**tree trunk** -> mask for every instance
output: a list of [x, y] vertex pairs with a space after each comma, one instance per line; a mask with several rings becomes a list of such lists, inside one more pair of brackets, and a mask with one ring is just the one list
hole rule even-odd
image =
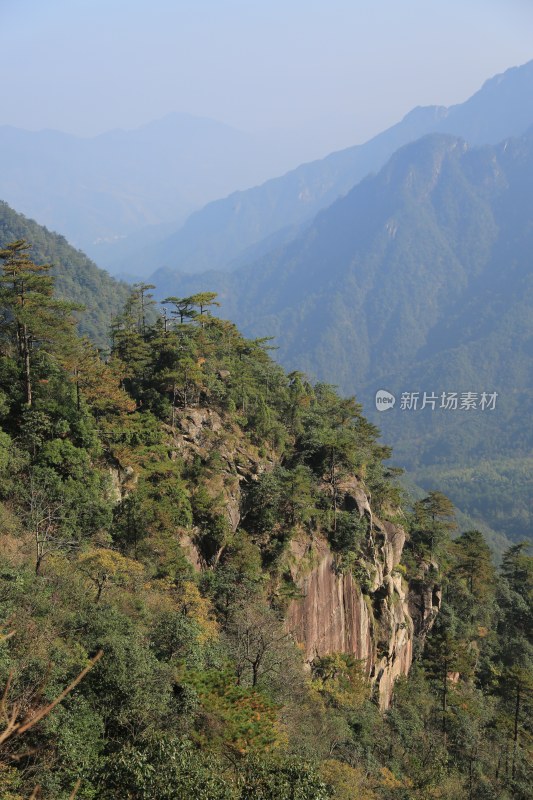
[[442, 729], [444, 745], [445, 749], [447, 746], [447, 727], [446, 723], [447, 705], [447, 680], [448, 664], [447, 659], [445, 659], [443, 669], [443, 688], [442, 711]]
[[25, 394], [26, 405], [31, 406], [32, 404], [31, 367], [30, 358], [30, 350], [29, 337], [26, 325], [21, 325], [20, 327], [19, 338], [21, 350], [21, 355], [23, 363]]
[[99, 603], [104, 588], [107, 582], [107, 576], [104, 576], [104, 577], [101, 581], [97, 582], [97, 595], [96, 593], [95, 603]]
[[519, 733], [519, 724], [520, 702], [521, 699], [520, 694], [520, 682], [517, 680], [516, 689], [515, 710], [514, 719], [513, 748], [511, 776], [514, 781], [516, 772], [516, 760], [518, 747]]

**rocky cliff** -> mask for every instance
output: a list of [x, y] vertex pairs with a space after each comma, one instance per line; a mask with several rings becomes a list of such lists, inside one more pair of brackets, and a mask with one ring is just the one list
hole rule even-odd
[[349, 653], [362, 662], [371, 681], [382, 708], [387, 708], [390, 703], [394, 681], [401, 675], [407, 675], [411, 665], [415, 639], [425, 635], [431, 626], [440, 605], [440, 593], [430, 575], [411, 586], [405, 581], [399, 566], [406, 537], [404, 529], [399, 525], [377, 519], [372, 513], [369, 499], [360, 485], [354, 480], [345, 495], [345, 505], [355, 503], [360, 515], [367, 517], [368, 527], [365, 557], [361, 565], [366, 581], [355, 580], [352, 573], [341, 569], [337, 558], [325, 540], [302, 540], [292, 543], [291, 575], [302, 596], [292, 601], [287, 613], [287, 626], [304, 649], [307, 662], [336, 652]]
[[[317, 658], [336, 653], [350, 653], [361, 662], [382, 708], [389, 707], [395, 678], [408, 674], [412, 662], [415, 640], [423, 639], [431, 627], [440, 606], [436, 564], [426, 565], [419, 580], [407, 583], [400, 563], [407, 535], [401, 525], [377, 518], [372, 509], [371, 500], [361, 482], [353, 477], [341, 484], [342, 508], [356, 512], [365, 523], [367, 531], [355, 578], [354, 570], [346, 569], [320, 532], [311, 537], [303, 532], [291, 541], [287, 555], [287, 564], [297, 595], [289, 604], [286, 613], [286, 626], [303, 650], [308, 665]], [[196, 457], [206, 460], [212, 452], [217, 452], [218, 466], [212, 472], [205, 487], [226, 518], [233, 532], [239, 528], [246, 489], [263, 472], [273, 469], [275, 456], [260, 454], [237, 426], [231, 425], [216, 411], [197, 408], [179, 416], [175, 430], [168, 429], [170, 447], [189, 463]], [[182, 531], [181, 539], [183, 550], [196, 570], [209, 568], [211, 560], [221, 554], [207, 556], [197, 547], [195, 533]], [[113, 482], [118, 495], [135, 482], [129, 467], [115, 472]]]
[[382, 707], [388, 707], [394, 681], [398, 675], [407, 675], [412, 661], [414, 627], [400, 576], [386, 575], [383, 583], [376, 585], [371, 594], [364, 594], [350, 573], [340, 573], [337, 568], [335, 558], [324, 542], [315, 545], [318, 562], [308, 575], [296, 579], [302, 594], [301, 599], [291, 601], [286, 622], [297, 642], [303, 645], [307, 661], [337, 652], [349, 653], [362, 662], [366, 672], [373, 682]]

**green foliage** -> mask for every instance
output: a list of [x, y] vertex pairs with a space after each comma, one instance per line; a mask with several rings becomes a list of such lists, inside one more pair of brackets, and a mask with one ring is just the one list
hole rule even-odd
[[198, 752], [189, 741], [175, 737], [159, 736], [146, 738], [135, 745], [126, 746], [108, 759], [100, 780], [101, 792], [99, 796], [103, 798], [117, 798], [117, 793], [126, 800], [172, 800], [176, 798], [196, 797], [200, 800], [237, 800], [238, 796], [232, 784], [225, 775], [226, 771], [221, 760], [207, 753]]
[[219, 558], [222, 548], [227, 544], [230, 533], [230, 526], [222, 511], [222, 503], [212, 498], [205, 487], [199, 486], [191, 498], [193, 520], [199, 530], [197, 541], [203, 556], [207, 563], [213, 563], [214, 560]]
[[449, 535], [456, 527], [454, 516], [455, 510], [452, 502], [441, 492], [432, 491], [424, 498], [414, 504], [410, 532], [410, 547], [416, 553], [418, 557], [441, 560], [444, 556]]
[[361, 518], [357, 512], [345, 512], [338, 513], [336, 527], [330, 531], [328, 538], [333, 550], [345, 556], [352, 554], [356, 555], [361, 552], [368, 533], [368, 524], [365, 518]]
[[290, 758], [267, 761], [258, 761], [250, 758], [246, 763], [244, 782], [240, 795], [240, 800], [327, 800], [331, 796], [320, 776], [314, 767], [294, 758]]
[[[0, 617], [7, 625], [0, 633], [1, 732], [12, 714], [30, 717], [60, 694], [101, 648], [104, 655], [67, 697], [24, 736], [0, 749], [0, 794], [10, 800], [26, 799], [39, 783], [44, 798], [69, 798], [76, 785], [80, 799], [195, 797], [210, 800], [363, 798], [367, 800], [486, 800], [526, 799], [531, 776], [532, 658], [531, 626], [533, 569], [525, 544], [509, 549], [498, 574], [480, 532], [470, 529], [452, 541], [453, 509], [447, 497], [436, 491], [417, 501], [410, 516], [404, 512], [385, 448], [353, 399], [340, 399], [331, 386], [310, 384], [300, 373], [285, 374], [268, 356], [268, 340], [245, 340], [232, 324], [212, 318], [213, 292], [173, 302], [177, 315], [153, 320], [149, 284], [137, 286], [114, 326], [114, 352], [104, 361], [86, 339], [58, 336], [52, 348], [31, 348], [32, 405], [26, 403], [19, 353], [5, 317], [7, 337], [0, 361]], [[308, 673], [284, 622], [287, 604], [299, 594], [294, 569], [305, 573], [308, 563], [294, 559], [302, 544], [309, 555], [328, 538], [337, 569], [351, 572], [363, 590], [380, 656], [380, 615], [394, 611], [392, 602], [373, 589], [373, 557], [384, 543], [384, 530], [373, 515], [384, 519], [403, 515], [410, 525], [403, 577], [436, 603], [442, 592], [443, 607], [431, 630], [427, 618], [420, 621], [426, 641], [409, 678], [397, 681], [392, 707], [384, 715], [372, 699], [367, 669], [347, 654], [331, 653], [315, 659]], [[52, 298], [47, 277], [44, 305]]]
[[112, 318], [125, 302], [128, 292], [126, 284], [116, 281], [104, 271], [100, 269], [82, 253], [69, 245], [65, 238], [50, 231], [11, 209], [6, 203], [0, 201], [0, 247], [4, 248], [13, 241], [23, 239], [32, 243], [32, 257], [38, 263], [53, 263], [53, 273], [58, 297], [83, 306], [87, 312], [80, 318], [80, 331], [88, 336], [101, 347], [107, 347], [109, 342], [109, 326]]
[[75, 322], [72, 316], [73, 310], [81, 310], [81, 306], [56, 299], [53, 295], [53, 280], [50, 274], [51, 265], [37, 265], [28, 256], [29, 245], [23, 240], [18, 240], [7, 245], [0, 253], [0, 260], [4, 261], [0, 278], [0, 307], [4, 313], [0, 328], [3, 339], [13, 346], [18, 357], [18, 365], [24, 388], [24, 399], [28, 407], [32, 405], [35, 374], [36, 349], [42, 360], [43, 354], [50, 357], [65, 349], [72, 336], [72, 329]]

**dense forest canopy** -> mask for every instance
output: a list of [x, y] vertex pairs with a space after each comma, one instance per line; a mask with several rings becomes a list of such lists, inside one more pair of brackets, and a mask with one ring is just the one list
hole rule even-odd
[[[236, 800], [324, 800], [331, 798], [373, 800], [528, 800], [531, 783], [533, 656], [532, 628], [533, 561], [523, 544], [512, 545], [497, 573], [483, 537], [476, 531], [456, 532], [450, 500], [436, 490], [409, 509], [387, 463], [390, 453], [353, 398], [341, 398], [329, 384], [313, 384], [300, 372], [285, 373], [269, 356], [269, 339], [245, 339], [233, 324], [210, 314], [218, 298], [211, 292], [167, 299], [161, 314], [153, 315], [152, 285], [141, 284], [132, 290], [112, 325], [110, 354], [103, 359], [94, 343], [76, 333], [75, 307], [55, 297], [51, 269], [30, 259], [24, 241], [12, 241], [2, 249], [0, 344], [0, 647], [0, 795], [5, 800], [40, 797]], [[302, 654], [283, 621], [287, 605], [299, 593], [290, 573], [291, 541], [323, 539], [332, 551], [338, 573], [350, 573], [370, 607], [372, 519], [342, 505], [343, 482], [353, 477], [371, 498], [373, 514], [405, 525], [409, 536], [397, 573], [406, 586], [441, 586], [443, 605], [424, 646], [421, 639], [410, 674], [396, 682], [392, 706], [384, 713], [376, 701], [366, 668], [347, 653], [332, 653], [304, 667]], [[231, 526], [226, 509], [235, 485], [241, 499], [238, 527]]]

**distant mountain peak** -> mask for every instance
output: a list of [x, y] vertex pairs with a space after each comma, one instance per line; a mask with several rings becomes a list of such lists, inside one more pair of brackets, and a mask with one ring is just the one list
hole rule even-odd
[[503, 84], [514, 82], [518, 79], [523, 80], [533, 79], [533, 59], [523, 64], [514, 66], [513, 66], [505, 70], [501, 73], [495, 75], [489, 78], [485, 81], [477, 94], [492, 87], [500, 86]]
[[[183, 272], [193, 273], [211, 269], [230, 270], [288, 240], [291, 229], [295, 235], [319, 213], [348, 192], [366, 176], [379, 171], [396, 150], [429, 134], [440, 134], [478, 145], [485, 144], [494, 145], [506, 138], [520, 136], [533, 124], [533, 61], [519, 67], [515, 67], [488, 81], [466, 102], [449, 107], [439, 106], [419, 106], [411, 110], [401, 121], [364, 144], [333, 153], [321, 160], [304, 164], [280, 177], [272, 179], [262, 185], [211, 203], [193, 214], [167, 238], [156, 244], [151, 243], [138, 259], [145, 262], [149, 252], [155, 269], [164, 264]], [[120, 269], [127, 269], [126, 259], [122, 263], [116, 260]]]
[[400, 124], [408, 122], [410, 123], [414, 122], [418, 123], [430, 120], [437, 122], [447, 117], [449, 110], [447, 106], [441, 106], [432, 105], [428, 106], [416, 106], [403, 117]]

